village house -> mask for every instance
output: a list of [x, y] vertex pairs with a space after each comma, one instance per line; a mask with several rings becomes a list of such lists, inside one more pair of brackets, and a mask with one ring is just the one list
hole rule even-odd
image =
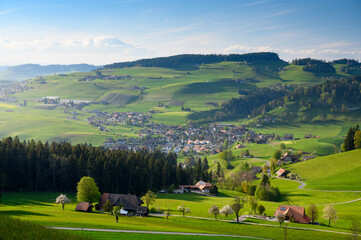
[[281, 162], [290, 163], [294, 163], [299, 161], [299, 156], [294, 154], [285, 153], [280, 159]]
[[308, 224], [310, 223], [310, 219], [305, 213], [305, 209], [304, 207], [292, 206], [279, 206], [277, 210], [275, 211], [274, 216], [275, 216], [280, 213], [285, 216], [285, 220], [291, 221], [291, 222]]

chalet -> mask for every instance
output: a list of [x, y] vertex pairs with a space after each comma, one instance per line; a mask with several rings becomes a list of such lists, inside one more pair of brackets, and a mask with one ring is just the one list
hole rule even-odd
[[279, 169], [276, 173], [278, 178], [279, 177], [286, 177], [289, 172], [289, 171], [286, 170], [281, 168], [282, 169]]
[[280, 213], [285, 216], [285, 220], [288, 220], [297, 223], [301, 223], [308, 224], [310, 223], [310, 219], [305, 213], [305, 209], [304, 207], [292, 206], [279, 206], [277, 210], [275, 211], [274, 216], [275, 216]]
[[122, 205], [124, 210], [128, 212], [133, 213], [137, 215], [146, 216], [148, 213], [148, 208], [140, 205], [143, 204], [143, 201], [138, 197], [134, 195], [126, 194], [120, 194], [104, 193], [101, 197], [98, 204], [95, 206], [97, 210], [103, 210], [103, 206], [105, 205], [108, 200], [114, 206]]
[[212, 186], [212, 184], [207, 182], [205, 182], [201, 180], [194, 185], [181, 185], [179, 186], [180, 188], [183, 192], [198, 191], [205, 192], [209, 193]]
[[94, 207], [91, 203], [87, 202], [81, 202], [76, 206], [75, 210], [77, 211], [86, 212], [90, 212], [92, 211]]

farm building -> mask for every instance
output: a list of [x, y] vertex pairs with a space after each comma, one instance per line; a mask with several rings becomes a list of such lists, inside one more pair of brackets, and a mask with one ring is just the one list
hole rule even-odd
[[293, 221], [296, 223], [303, 223], [308, 224], [310, 223], [310, 219], [305, 213], [305, 209], [304, 207], [292, 206], [279, 206], [277, 210], [275, 211], [274, 216], [275, 216], [279, 213], [283, 214], [285, 216], [285, 220], [288, 220]]
[[195, 184], [196, 185], [181, 185], [179, 186], [181, 190], [186, 191], [195, 191], [208, 192], [206, 193], [210, 192], [210, 188], [212, 187], [212, 184], [207, 182], [202, 181], [200, 181]]
[[76, 206], [75, 210], [77, 211], [86, 212], [91, 212], [94, 206], [91, 203], [87, 202], [81, 202]]
[[286, 170], [281, 168], [282, 169], [279, 169], [276, 173], [278, 178], [279, 177], [286, 177], [289, 172], [289, 171]]
[[104, 193], [101, 197], [98, 204], [95, 206], [97, 210], [102, 210], [104, 205], [106, 204], [107, 200], [114, 206], [118, 206], [120, 203], [123, 207], [123, 210], [127, 211], [129, 213], [133, 213], [137, 215], [141, 215], [144, 216], [148, 214], [148, 208], [140, 205], [144, 203], [143, 202], [140, 198], [135, 195], [125, 194], [120, 194]]

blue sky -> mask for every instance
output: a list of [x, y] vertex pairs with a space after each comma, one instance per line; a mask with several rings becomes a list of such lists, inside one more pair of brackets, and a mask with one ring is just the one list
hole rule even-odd
[[233, 0], [181, 1], [120, 0], [108, 1], [75, 1], [15, 1], [0, 1], [0, 65], [13, 65], [27, 63], [54, 64], [59, 63], [65, 64], [80, 63], [102, 64], [146, 58], [187, 53], [240, 53], [264, 51], [276, 51], [285, 60], [307, 57], [329, 60], [346, 57], [361, 60], [361, 1], [357, 0], [336, 1], [332, 0], [274, 1], [270, 0], [240, 1]]

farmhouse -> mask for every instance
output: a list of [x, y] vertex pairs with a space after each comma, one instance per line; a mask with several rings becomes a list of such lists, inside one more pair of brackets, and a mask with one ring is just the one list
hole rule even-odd
[[181, 185], [179, 186], [182, 191], [195, 191], [208, 192], [206, 193], [210, 192], [210, 188], [212, 187], [212, 184], [207, 182], [205, 182], [201, 180], [194, 185]]
[[137, 215], [141, 215], [144, 216], [148, 214], [148, 208], [140, 205], [144, 203], [143, 202], [140, 198], [135, 195], [126, 194], [122, 194], [104, 193], [101, 197], [98, 204], [95, 206], [97, 210], [103, 210], [103, 206], [105, 205], [108, 200], [114, 206], [118, 206], [120, 203], [123, 207], [123, 210], [133, 213]]
[[91, 203], [87, 202], [81, 202], [76, 206], [75, 210], [77, 211], [86, 212], [91, 212], [94, 206]]
[[275, 211], [274, 216], [275, 216], [279, 213], [283, 214], [285, 216], [285, 220], [288, 220], [293, 221], [296, 223], [303, 223], [308, 224], [310, 223], [310, 219], [305, 213], [305, 209], [304, 207], [292, 206], [279, 206], [277, 210]]
[[276, 173], [278, 178], [279, 177], [286, 177], [289, 172], [289, 171], [286, 170], [281, 168], [282, 169], [279, 169]]

